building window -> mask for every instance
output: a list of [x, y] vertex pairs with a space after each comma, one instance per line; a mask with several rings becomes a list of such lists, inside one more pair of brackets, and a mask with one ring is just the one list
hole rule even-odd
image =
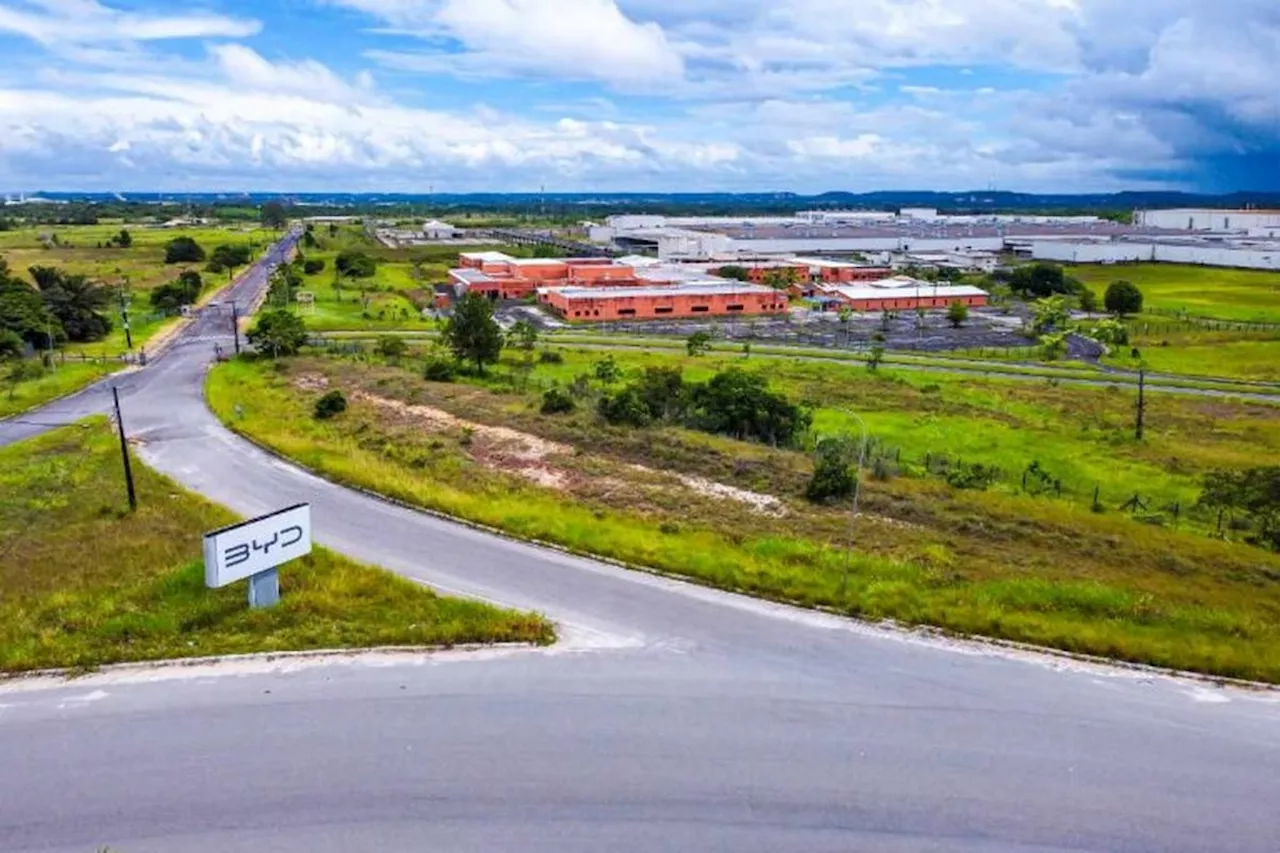
[[694, 306], [691, 308], [691, 312], [696, 313], [706, 313], [710, 310], [708, 306]]
[[669, 307], [657, 307], [653, 310], [655, 314], [669, 314], [673, 313], [674, 308], [667, 306]]
[[736, 304], [727, 306], [727, 311], [732, 312], [740, 312], [744, 310], [744, 306], [740, 304]]
[[620, 316], [634, 316], [636, 313], [636, 309], [632, 308], [628, 308], [624, 309], [618, 309], [617, 313]]

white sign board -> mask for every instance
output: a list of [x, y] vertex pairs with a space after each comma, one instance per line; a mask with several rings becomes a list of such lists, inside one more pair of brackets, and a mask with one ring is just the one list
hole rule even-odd
[[246, 522], [207, 533], [204, 538], [205, 585], [210, 588], [219, 588], [275, 567], [310, 553], [312, 549], [311, 509], [309, 504], [300, 504]]

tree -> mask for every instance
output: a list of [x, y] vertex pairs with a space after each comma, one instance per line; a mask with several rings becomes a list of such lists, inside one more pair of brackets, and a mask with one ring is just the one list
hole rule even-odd
[[776, 268], [767, 270], [763, 278], [763, 283], [768, 286], [776, 290], [786, 290], [796, 283], [796, 270], [789, 268]]
[[851, 340], [851, 324], [853, 317], [853, 311], [848, 305], [841, 305], [837, 311], [838, 320], [844, 334], [846, 348]]
[[252, 248], [246, 244], [223, 244], [216, 247], [209, 256], [208, 271], [218, 273], [224, 270], [231, 276], [236, 268], [247, 265], [252, 260]]
[[686, 343], [687, 352], [689, 356], [697, 357], [705, 354], [711, 349], [712, 337], [710, 333], [705, 331], [698, 331], [689, 336]]
[[1280, 552], [1280, 466], [1264, 466], [1237, 471], [1217, 470], [1205, 476], [1200, 504], [1223, 511], [1242, 513], [1252, 529], [1251, 542]]
[[1095, 292], [1087, 287], [1083, 287], [1078, 294], [1078, 301], [1080, 310], [1089, 313], [1094, 313], [1098, 311], [1099, 305], [1098, 298]]
[[1082, 286], [1065, 275], [1062, 267], [1048, 263], [1036, 263], [1017, 267], [1010, 276], [1009, 285], [1012, 291], [1026, 298], [1043, 298], [1059, 294], [1064, 295], [1079, 292]]
[[168, 314], [176, 313], [184, 306], [194, 304], [198, 299], [204, 284], [199, 273], [193, 270], [188, 270], [181, 273], [175, 280], [155, 288], [150, 295], [150, 302], [154, 310]]
[[950, 303], [947, 313], [947, 318], [953, 328], [959, 328], [969, 319], [970, 313], [969, 306], [960, 300], [956, 300]]
[[304, 261], [303, 269], [305, 274], [310, 275], [314, 275], [320, 273], [325, 269], [326, 263], [324, 259], [313, 259], [309, 258]]
[[8, 386], [8, 398], [11, 402], [16, 394], [17, 387], [24, 382], [38, 378], [43, 375], [43, 369], [38, 361], [20, 358], [10, 361], [3, 378]]
[[1141, 313], [1144, 302], [1143, 294], [1137, 286], [1130, 282], [1121, 280], [1110, 283], [1105, 293], [1104, 302], [1107, 311], [1118, 316]]
[[519, 349], [526, 353], [526, 360], [531, 362], [533, 358], [533, 352], [537, 345], [539, 335], [536, 327], [527, 320], [519, 320], [512, 326], [511, 335]]
[[881, 332], [876, 332], [872, 337], [873, 343], [869, 351], [867, 362], [868, 369], [872, 371], [876, 371], [882, 362], [885, 354], [885, 346], [886, 336]]
[[133, 240], [130, 232], [126, 229], [122, 229], [119, 233], [112, 238], [112, 242], [118, 247], [126, 249], [132, 246]]
[[477, 372], [483, 375], [485, 365], [497, 362], [504, 344], [502, 332], [493, 316], [493, 304], [484, 295], [474, 292], [468, 292], [457, 303], [453, 314], [443, 330], [443, 339], [457, 360], [474, 363]]
[[167, 242], [165, 252], [165, 264], [182, 263], [198, 263], [204, 261], [206, 257], [206, 253], [193, 237], [181, 236]]
[[264, 205], [261, 212], [262, 223], [267, 227], [278, 231], [286, 226], [288, 219], [287, 214], [283, 205], [277, 201], [271, 201]]
[[547, 415], [571, 413], [576, 407], [576, 403], [572, 396], [559, 386], [550, 388], [544, 392], [541, 408], [541, 413]]
[[858, 443], [848, 436], [829, 436], [820, 440], [815, 449], [814, 473], [806, 489], [806, 498], [812, 502], [821, 503], [852, 496], [857, 486]]
[[688, 403], [688, 388], [684, 383], [681, 369], [677, 367], [647, 367], [633, 386], [653, 420], [676, 420], [684, 417]]
[[598, 405], [599, 415], [612, 424], [642, 428], [649, 425], [651, 418], [648, 408], [635, 386], [628, 385], [612, 393], [602, 396]]
[[264, 312], [259, 317], [255, 326], [247, 335], [248, 340], [261, 354], [271, 357], [291, 356], [296, 354], [306, 342], [307, 334], [304, 322], [300, 317], [285, 309], [277, 309]]
[[40, 292], [24, 281], [9, 275], [7, 265], [0, 258], [0, 328], [17, 335], [24, 342], [41, 349], [49, 349], [53, 344], [53, 339], [66, 338], [60, 322], [50, 313], [41, 296]]
[[750, 280], [750, 271], [744, 267], [736, 265], [730, 265], [719, 268], [718, 275], [723, 278], [746, 282]]
[[1062, 332], [1067, 330], [1070, 314], [1066, 301], [1062, 296], [1054, 296], [1035, 301], [1033, 308], [1033, 331], [1038, 336], [1054, 331]]
[[58, 320], [67, 338], [72, 341], [83, 342], [100, 340], [112, 330], [112, 320], [104, 313], [111, 303], [111, 293], [109, 289], [91, 281], [85, 275], [64, 273], [61, 269], [48, 267], [32, 267], [29, 271], [35, 281], [49, 313]]
[[16, 332], [6, 328], [0, 327], [0, 361], [21, 357], [25, 349], [25, 342]]
[[340, 390], [332, 389], [322, 396], [315, 402], [313, 413], [314, 417], [319, 420], [328, 420], [343, 412], [349, 407], [344, 394]]
[[354, 250], [345, 250], [338, 255], [335, 260], [335, 268], [339, 274], [345, 277], [355, 279], [372, 277], [376, 274], [377, 262], [374, 258], [362, 252]]
[[710, 381], [691, 387], [686, 420], [689, 425], [707, 432], [732, 436], [740, 440], [753, 440], [776, 446], [793, 445], [809, 427], [812, 417], [810, 413], [770, 390], [764, 377], [738, 368], [731, 368], [716, 374]]

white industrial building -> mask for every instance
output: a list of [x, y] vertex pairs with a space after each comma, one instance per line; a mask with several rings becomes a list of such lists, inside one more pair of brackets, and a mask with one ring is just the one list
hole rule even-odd
[[1249, 269], [1280, 270], [1280, 242], [1267, 242], [1247, 240], [1228, 241], [1220, 239], [1192, 240], [1158, 240], [1123, 239], [1106, 241], [1041, 240], [1031, 243], [1031, 255], [1034, 259], [1066, 263], [1105, 263], [1160, 262]]
[[438, 220], [431, 220], [423, 224], [421, 231], [423, 239], [428, 240], [452, 240], [457, 239], [460, 230], [448, 223]]
[[1234, 210], [1182, 208], [1162, 210], [1140, 211], [1135, 212], [1135, 224], [1145, 227], [1187, 231], [1249, 234], [1258, 231], [1257, 236], [1271, 236], [1267, 232], [1273, 231], [1280, 232], [1280, 211], [1270, 210]]

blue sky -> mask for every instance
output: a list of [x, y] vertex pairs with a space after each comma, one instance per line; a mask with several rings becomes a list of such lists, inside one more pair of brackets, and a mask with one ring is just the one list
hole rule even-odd
[[0, 0], [0, 189], [375, 191], [576, 191], [998, 189], [1072, 192], [1156, 187], [1212, 191], [1280, 188], [1280, 4], [1273, 0], [460, 0], [212, 0], [182, 4], [149, 0]]

